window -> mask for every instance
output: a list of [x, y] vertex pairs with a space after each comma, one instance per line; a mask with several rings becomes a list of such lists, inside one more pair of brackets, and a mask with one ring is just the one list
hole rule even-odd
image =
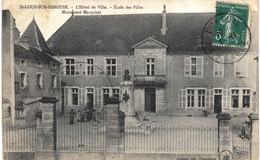
[[57, 77], [54, 75], [53, 74], [51, 79], [52, 81], [52, 88], [56, 88], [57, 86]]
[[52, 64], [52, 69], [56, 69], [56, 64]]
[[146, 58], [146, 63], [147, 69], [146, 67], [147, 73], [147, 75], [154, 75], [154, 63], [155, 59], [153, 58], [148, 58], [147, 60]]
[[233, 109], [234, 108], [238, 108], [239, 106], [239, 90], [238, 89], [235, 89], [231, 90], [231, 98], [232, 102], [231, 100], [232, 104]]
[[86, 65], [87, 69], [87, 75], [92, 75], [90, 76], [94, 75], [94, 68], [93, 63], [94, 65], [94, 60], [92, 59], [87, 59], [87, 67]]
[[42, 62], [37, 62], [37, 67], [42, 68]]
[[198, 107], [205, 107], [205, 90], [198, 90]]
[[24, 117], [23, 114], [23, 109], [16, 109], [15, 112], [15, 118], [20, 119], [18, 118], [23, 118]]
[[187, 90], [187, 107], [194, 107], [194, 90]]
[[113, 89], [113, 95], [115, 98], [116, 96], [119, 101], [119, 89]]
[[103, 89], [103, 104], [106, 105], [106, 102], [109, 97], [109, 89]]
[[[214, 64], [213, 69], [213, 77], [223, 78], [224, 76], [224, 64], [220, 63], [218, 63], [214, 61], [213, 64], [214, 62], [213, 66]], [[219, 56], [214, 56], [214, 59], [217, 60], [222, 61], [220, 62], [224, 61], [224, 56], [218, 57]]]
[[196, 58], [191, 58], [191, 75], [196, 75]]
[[75, 59], [65, 59], [66, 63], [66, 75], [75, 75]]
[[43, 80], [42, 76], [43, 78], [42, 73], [37, 73], [36, 78], [36, 87], [41, 89], [42, 87], [43, 89]]
[[190, 77], [201, 78], [203, 75], [203, 57], [189, 57], [184, 59], [184, 76], [186, 77]]
[[250, 108], [250, 90], [243, 90], [243, 103], [242, 101], [243, 106], [241, 107], [246, 108]]
[[116, 74], [116, 65], [117, 67], [116, 63], [116, 59], [112, 59], [108, 58], [110, 59], [106, 59], [106, 74], [109, 75], [115, 76]]
[[78, 88], [72, 88], [72, 105], [78, 105]]
[[21, 81], [20, 79], [21, 86], [20, 84], [21, 88], [23, 88], [27, 86], [27, 84], [26, 73], [20, 73]]
[[234, 73], [236, 77], [240, 78], [247, 77], [248, 75], [248, 64], [249, 66], [248, 61], [247, 57], [248, 59], [248, 57], [244, 56], [246, 57], [244, 57], [240, 60], [238, 62], [234, 63], [234, 72], [236, 73]]
[[20, 60], [20, 65], [22, 66], [26, 66], [26, 60]]

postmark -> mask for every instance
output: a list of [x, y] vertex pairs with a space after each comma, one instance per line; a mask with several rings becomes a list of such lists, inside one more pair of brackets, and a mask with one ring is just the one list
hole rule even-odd
[[[220, 15], [215, 17], [214, 36], [213, 41], [213, 45], [227, 46], [236, 47], [247, 47], [246, 42], [247, 42], [248, 34], [247, 28], [249, 20], [249, 6], [247, 5], [237, 4], [231, 3], [217, 2], [216, 7], [216, 15]], [[226, 13], [227, 14], [222, 14], [222, 13]]]
[[[232, 13], [219, 13], [208, 20], [204, 26], [202, 31], [201, 38], [202, 47], [205, 53], [206, 54], [213, 60], [218, 63], [229, 64], [231, 64], [240, 61], [246, 54], [249, 50], [251, 45], [251, 34], [250, 29], [248, 25], [244, 20], [244, 19], [239, 16]], [[237, 27], [242, 29], [235, 29], [239, 31], [245, 30], [243, 29], [246, 28], [246, 41], [242, 43], [241, 42], [241, 36], [239, 44], [243, 44], [243, 46], [237, 46], [231, 45], [231, 43], [235, 43], [235, 37], [230, 37], [230, 42], [226, 42], [226, 43], [230, 43], [230, 44], [224, 44], [222, 40], [225, 35], [225, 33], [224, 29], [220, 30], [221, 29], [216, 29], [216, 23], [220, 23], [219, 19], [223, 19], [223, 17], [227, 16], [227, 15], [235, 17], [234, 19], [238, 19], [240, 21], [237, 25]], [[218, 44], [214, 44], [214, 39], [219, 39]]]

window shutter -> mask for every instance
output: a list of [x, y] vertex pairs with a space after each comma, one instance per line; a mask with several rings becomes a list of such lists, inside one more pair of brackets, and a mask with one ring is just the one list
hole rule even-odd
[[79, 90], [78, 99], [78, 105], [81, 105], [82, 101], [81, 93], [82, 95], [81, 91], [82, 92], [81, 88], [79, 88], [78, 92]]
[[184, 77], [189, 77], [190, 75], [190, 65], [191, 61], [190, 58], [185, 58], [184, 61]]
[[44, 88], [44, 75], [42, 73], [42, 79], [40, 83], [43, 83], [41, 85], [43, 90]]
[[98, 64], [97, 59], [94, 58], [93, 61], [94, 67], [93, 65], [94, 72], [94, 76], [97, 76], [98, 74], [99, 69], [96, 67], [98, 66], [97, 62]]
[[80, 75], [80, 60], [78, 57], [75, 62], [75, 75], [78, 76]]
[[59, 61], [63, 64], [60, 66], [64, 68], [62, 69], [61, 70], [61, 75], [65, 75], [64, 74], [65, 67], [64, 60], [63, 58], [59, 58]]
[[95, 100], [95, 106], [99, 106], [98, 101], [98, 93], [97, 95], [98, 92], [96, 87], [94, 92]]
[[27, 72], [26, 76], [27, 75], [25, 82], [24, 81], [25, 86], [29, 88], [30, 76]]
[[68, 90], [68, 106], [72, 106], [72, 89], [70, 87]]
[[227, 90], [225, 89], [223, 89], [223, 98], [222, 103], [223, 101], [223, 108], [222, 106], [223, 110], [225, 110], [227, 109]]
[[196, 71], [196, 75], [199, 77], [202, 77], [203, 73], [203, 57], [197, 57]]
[[95, 92], [96, 106], [102, 107], [101, 106], [101, 88], [95, 88]]
[[186, 107], [186, 91], [187, 90], [183, 89], [183, 97], [181, 98], [183, 98], [182, 102], [183, 102], [182, 106], [185, 107]]
[[213, 98], [213, 89], [209, 89], [209, 108], [213, 108], [213, 103], [214, 105]]
[[210, 108], [210, 90], [206, 90], [206, 98], [205, 96], [206, 100], [206, 107], [209, 108]]
[[226, 106], [228, 110], [231, 106], [231, 93], [230, 89], [227, 89], [227, 92], [226, 103], [227, 106]]
[[68, 88], [64, 88], [64, 106], [67, 107], [68, 105]]
[[121, 58], [117, 58], [117, 77], [121, 77], [122, 75], [122, 59]]
[[[106, 72], [104, 68], [104, 63], [106, 63], [104, 62], [104, 58], [99, 58], [99, 66], [101, 70], [99, 71], [99, 74], [101, 76], [104, 75], [103, 71]], [[102, 71], [101, 71], [102, 70]]]
[[180, 89], [178, 95], [178, 104], [179, 108], [185, 108], [185, 90], [184, 89]]
[[218, 77], [219, 73], [218, 67], [218, 63], [214, 61], [213, 64], [213, 75], [214, 77]]
[[251, 88], [250, 93], [250, 100], [249, 98], [250, 102], [250, 108], [253, 109], [256, 107], [256, 98], [255, 97], [257, 96], [254, 96], [253, 91]]

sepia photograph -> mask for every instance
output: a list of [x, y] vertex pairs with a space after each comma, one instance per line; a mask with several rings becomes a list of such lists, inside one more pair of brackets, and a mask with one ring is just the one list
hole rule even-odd
[[9, 160], [259, 160], [259, 61], [259, 19], [258, 0], [185, 0], [160, 0], [156, 1], [138, 0], [108, 0], [53, 0], [3, 0], [2, 5], [2, 114], [2, 160]]

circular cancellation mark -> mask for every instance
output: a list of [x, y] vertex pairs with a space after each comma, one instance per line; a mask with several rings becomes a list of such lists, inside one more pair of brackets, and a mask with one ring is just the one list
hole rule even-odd
[[[221, 13], [217, 15], [216, 15], [208, 20], [204, 27], [203, 26], [203, 31], [201, 35], [201, 39], [202, 47], [205, 53], [214, 61], [218, 63], [227, 64], [231, 64], [240, 61], [246, 54], [249, 50], [251, 45], [251, 32], [247, 24], [243, 19], [236, 15], [229, 13]], [[215, 30], [214, 26], [218, 19], [222, 18], [228, 14], [231, 15], [235, 17], [240, 21], [239, 25], [235, 24], [233, 24], [237, 26], [235, 27], [240, 27], [245, 28], [246, 26], [247, 32], [247, 40], [245, 43], [245, 47], [240, 47], [225, 45], [220, 42], [220, 45], [214, 45], [213, 42], [213, 38], [219, 38], [215, 36], [222, 36], [224, 35], [226, 31], [224, 30], [218, 31], [220, 30]], [[232, 35], [230, 37], [232, 41], [236, 40], [237, 37]], [[233, 22], [229, 22], [229, 21], [225, 23], [235, 23]]]

